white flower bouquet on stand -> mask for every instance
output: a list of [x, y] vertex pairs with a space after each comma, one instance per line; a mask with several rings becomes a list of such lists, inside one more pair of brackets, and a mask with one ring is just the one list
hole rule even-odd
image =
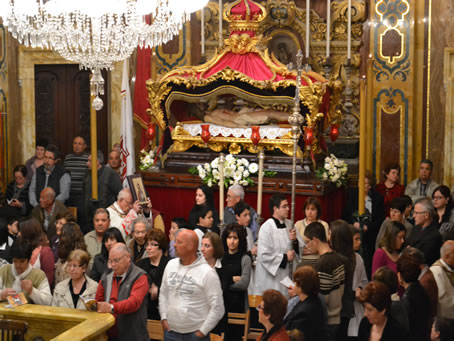
[[[259, 169], [257, 163], [250, 163], [246, 158], [237, 158], [230, 154], [225, 157], [224, 168], [224, 186], [227, 187], [234, 184], [238, 184], [244, 186], [253, 185], [254, 183], [250, 176], [257, 174]], [[198, 175], [202, 180], [206, 184], [210, 187], [219, 184], [220, 175], [219, 172], [219, 156], [209, 163], [190, 168], [189, 172], [194, 175]], [[263, 173], [266, 176], [273, 176], [278, 173], [267, 171]]]
[[147, 150], [147, 148], [145, 148], [141, 150], [140, 156], [140, 160], [139, 169], [143, 171], [150, 169], [154, 167], [156, 162], [156, 148], [154, 149]]
[[347, 184], [347, 177], [348, 167], [345, 161], [337, 159], [333, 154], [331, 154], [325, 158], [325, 162], [323, 167], [318, 168], [315, 173], [318, 178], [324, 181], [329, 181], [333, 183], [338, 187]]

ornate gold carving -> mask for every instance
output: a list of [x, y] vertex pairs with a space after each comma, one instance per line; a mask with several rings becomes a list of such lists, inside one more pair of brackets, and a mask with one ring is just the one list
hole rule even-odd
[[164, 113], [161, 107], [161, 102], [156, 100], [158, 98], [163, 98], [168, 95], [171, 89], [170, 87], [164, 87], [160, 86], [159, 82], [154, 82], [150, 80], [146, 81], [149, 97], [148, 95], [148, 100], [150, 104], [151, 108], [146, 111], [150, 115], [153, 122], [157, 124], [160, 128], [164, 130], [166, 128], [166, 124], [164, 118]]
[[[172, 152], [183, 152], [194, 146], [202, 148], [209, 148], [214, 151], [219, 152], [228, 148], [231, 154], [239, 154], [243, 148], [252, 153], [257, 153], [262, 148], [269, 150], [273, 150], [278, 149], [287, 155], [292, 156], [293, 154], [293, 141], [291, 137], [291, 132], [282, 138], [274, 139], [261, 139], [258, 146], [254, 146], [250, 138], [220, 137], [211, 137], [209, 141], [205, 144], [202, 140], [200, 136], [192, 136], [183, 128], [182, 123], [179, 122], [172, 133], [173, 145]], [[298, 149], [298, 157], [302, 157], [302, 151]]]
[[269, 0], [266, 7], [269, 14], [267, 17], [267, 21], [269, 21], [271, 25], [275, 26], [280, 28], [292, 25], [295, 20], [296, 16], [296, 6], [293, 1], [283, 0]]
[[224, 20], [230, 23], [230, 31], [257, 31], [260, 29], [260, 25], [263, 20], [265, 20], [267, 13], [266, 9], [260, 3], [254, 2], [260, 9], [260, 13], [258, 14], [251, 15], [250, 10], [249, 4], [246, 0], [244, 3], [246, 6], [246, 16], [235, 15], [231, 13], [232, 8], [244, 0], [238, 0], [233, 2], [226, 6], [224, 10], [223, 15]]
[[235, 142], [230, 144], [229, 149], [230, 154], [236, 155], [240, 153], [241, 151], [241, 146]]
[[239, 35], [234, 33], [229, 39], [226, 39], [224, 43], [228, 49], [232, 52], [236, 54], [244, 54], [257, 51], [256, 45], [263, 37], [252, 37], [248, 34], [243, 34]]

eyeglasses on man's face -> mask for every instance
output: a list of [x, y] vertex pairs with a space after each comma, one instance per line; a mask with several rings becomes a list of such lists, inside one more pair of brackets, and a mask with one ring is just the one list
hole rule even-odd
[[108, 260], [108, 264], [116, 264], [120, 263], [122, 259], [127, 255], [125, 253], [124, 255], [118, 258], [110, 259]]

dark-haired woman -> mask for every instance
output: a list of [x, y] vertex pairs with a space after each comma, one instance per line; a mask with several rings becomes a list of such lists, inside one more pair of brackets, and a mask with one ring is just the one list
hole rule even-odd
[[[329, 240], [329, 228], [328, 224], [324, 221], [320, 219], [322, 214], [321, 207], [319, 200], [315, 197], [311, 196], [305, 200], [303, 207], [305, 218], [295, 223], [295, 228], [297, 232], [297, 236], [299, 240], [300, 245], [304, 245], [303, 238], [305, 229], [310, 223], [315, 222], [320, 222], [325, 229], [326, 235], [326, 239]], [[302, 259], [301, 263], [304, 265], [310, 265], [315, 266], [318, 260], [319, 256], [318, 254], [314, 253], [304, 246], [303, 249], [299, 251], [302, 255]]]
[[438, 218], [436, 222], [437, 222], [439, 228], [439, 232], [444, 236], [446, 234], [454, 231], [454, 214], [453, 210], [454, 206], [452, 200], [450, 189], [446, 185], [442, 185], [437, 187], [434, 191], [432, 195], [432, 201], [435, 209], [436, 209]]
[[146, 271], [149, 277], [150, 286], [148, 298], [148, 319], [155, 320], [160, 320], [160, 316], [158, 306], [159, 289], [161, 285], [164, 271], [169, 259], [165, 254], [168, 246], [168, 242], [165, 233], [157, 229], [152, 229], [147, 232], [145, 239], [146, 239], [145, 244], [146, 252], [149, 258], [141, 259], [136, 265]]
[[212, 188], [205, 185], [201, 185], [196, 189], [195, 204], [191, 210], [189, 214], [188, 224], [190, 227], [195, 229], [198, 222], [198, 218], [196, 212], [197, 206], [206, 205], [211, 209], [213, 217], [213, 222], [212, 231], [219, 234], [218, 223], [219, 225], [219, 214], [214, 205], [213, 192]]
[[112, 228], [107, 229], [103, 236], [101, 251], [101, 253], [95, 256], [92, 269], [90, 270], [89, 277], [98, 282], [101, 278], [102, 274], [108, 269], [107, 265], [109, 254], [109, 252], [115, 243], [121, 242], [119, 243], [125, 243], [120, 230], [114, 227], [110, 227]]
[[374, 281], [367, 284], [365, 288], [361, 292], [360, 298], [364, 305], [365, 315], [360, 324], [358, 336], [358, 341], [405, 341], [407, 340], [405, 332], [401, 325], [388, 315], [391, 303], [391, 297], [387, 287], [384, 283]]
[[57, 262], [59, 258], [58, 255], [58, 247], [60, 240], [61, 233], [64, 225], [70, 222], [75, 222], [75, 220], [70, 212], [63, 212], [56, 215], [55, 221], [56, 233], [52, 238], [50, 242], [50, 244], [53, 254], [54, 254], [55, 262]]
[[0, 217], [0, 267], [5, 264], [13, 262], [10, 256], [10, 249], [13, 243], [17, 238], [19, 230], [18, 223], [19, 225], [19, 217], [15, 216], [13, 217]]
[[74, 250], [78, 249], [81, 250], [86, 251], [86, 246], [83, 235], [78, 224], [74, 222], [69, 222], [64, 225], [61, 231], [60, 237], [60, 241], [58, 245], [58, 260], [55, 266], [55, 285], [64, 280], [70, 277], [66, 270], [66, 265], [69, 254]]
[[[222, 258], [222, 276], [225, 311], [228, 313], [233, 312], [244, 313], [248, 308], [248, 288], [251, 276], [251, 259], [247, 252], [247, 234], [245, 229], [239, 224], [230, 224], [223, 230], [222, 237], [222, 241], [225, 252]], [[240, 340], [243, 335], [241, 326], [230, 325], [225, 332], [225, 340]]]
[[[225, 281], [222, 280], [223, 278], [222, 258], [224, 254], [224, 249], [222, 243], [221, 237], [217, 233], [213, 232], [207, 232], [202, 238], [200, 250], [204, 258], [208, 265], [214, 269], [218, 275], [221, 282], [223, 293], [227, 292], [227, 288], [225, 285]], [[226, 310], [223, 316], [211, 333], [215, 334], [220, 335], [225, 332], [227, 325], [227, 312]]]
[[32, 255], [30, 259], [30, 264], [35, 268], [41, 269], [45, 273], [51, 288], [53, 287], [54, 281], [54, 257], [51, 249], [49, 246], [49, 242], [40, 224], [34, 217], [30, 219], [26, 220], [19, 223], [19, 233], [23, 240], [31, 244], [33, 249]]
[[353, 287], [353, 276], [355, 267], [356, 259], [353, 246], [353, 233], [350, 225], [345, 220], [335, 220], [330, 225], [330, 242], [333, 250], [340, 255], [344, 264], [345, 275], [344, 290], [342, 297], [341, 322], [339, 327], [337, 330], [337, 340], [346, 340], [348, 333], [348, 327], [350, 319], [354, 316], [354, 291], [349, 289]]
[[14, 177], [14, 181], [10, 182], [7, 187], [6, 192], [6, 197], [8, 201], [9, 206], [13, 207], [19, 215], [23, 217], [28, 216], [32, 208], [29, 202], [28, 196], [29, 184], [27, 180], [27, 168], [23, 165], [17, 165], [13, 170]]
[[316, 270], [310, 266], [301, 266], [293, 273], [293, 280], [295, 284], [294, 290], [299, 298], [298, 302], [284, 320], [285, 327], [289, 331], [295, 329], [300, 330], [304, 335], [304, 341], [321, 341], [325, 340], [324, 330], [326, 329], [326, 319], [324, 315], [322, 304], [318, 296], [320, 285], [319, 276]]
[[383, 173], [385, 181], [381, 183], [376, 186], [376, 191], [381, 194], [384, 198], [384, 202], [385, 214], [388, 218], [390, 214], [390, 206], [391, 202], [394, 198], [403, 196], [405, 193], [405, 188], [403, 185], [399, 184], [400, 168], [399, 164], [388, 164]]
[[379, 243], [379, 247], [376, 251], [373, 258], [372, 269], [372, 274], [374, 274], [377, 269], [383, 266], [387, 266], [395, 272], [397, 273], [397, 261], [399, 257], [399, 252], [405, 241], [406, 230], [404, 225], [402, 223], [395, 221], [391, 221], [387, 229], [384, 234], [382, 239]]

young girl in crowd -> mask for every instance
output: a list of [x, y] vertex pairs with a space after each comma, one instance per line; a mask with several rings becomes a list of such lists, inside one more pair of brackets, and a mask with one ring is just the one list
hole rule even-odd
[[58, 260], [58, 244], [59, 246], [61, 232], [64, 225], [70, 222], [75, 222], [75, 220], [72, 215], [71, 213], [60, 213], [56, 215], [56, 220], [55, 224], [56, 228], [56, 233], [52, 238], [50, 242], [50, 244], [52, 251], [54, 255], [55, 262], [59, 261]]
[[[248, 308], [248, 288], [251, 276], [251, 259], [247, 252], [246, 230], [240, 224], [230, 224], [224, 230], [222, 234], [222, 241], [225, 252], [222, 261], [222, 285], [225, 289], [224, 294], [224, 302], [226, 313], [233, 312], [244, 313]], [[244, 328], [241, 326], [230, 325], [225, 332], [225, 340], [229, 340], [233, 341], [240, 340], [243, 335]]]
[[[308, 225], [313, 222], [320, 222], [325, 229], [327, 240], [329, 239], [329, 228], [328, 224], [324, 221], [320, 219], [322, 214], [320, 202], [317, 198], [312, 196], [306, 199], [304, 203], [304, 208], [305, 218], [295, 223], [295, 228], [297, 232], [298, 241], [300, 246], [304, 245], [303, 238], [305, 230]], [[318, 254], [313, 253], [310, 249], [304, 247], [300, 252], [302, 265], [310, 265], [314, 266], [316, 264], [319, 257]]]
[[191, 228], [195, 229], [199, 221], [197, 214], [197, 209], [199, 206], [206, 205], [211, 209], [213, 218], [213, 232], [219, 233], [218, 225], [219, 223], [219, 213], [215, 208], [213, 196], [213, 192], [212, 188], [211, 188], [206, 185], [200, 185], [196, 190], [195, 205], [191, 210], [189, 216], [188, 223]]
[[[218, 275], [221, 282], [222, 289], [225, 294], [227, 288], [222, 280], [223, 277], [222, 258], [224, 254], [224, 250], [220, 236], [214, 232], [207, 232], [202, 239], [201, 246], [200, 250], [207, 263], [215, 270]], [[227, 325], [227, 310], [223, 317], [216, 326], [211, 333], [215, 334], [220, 335], [225, 332]]]

